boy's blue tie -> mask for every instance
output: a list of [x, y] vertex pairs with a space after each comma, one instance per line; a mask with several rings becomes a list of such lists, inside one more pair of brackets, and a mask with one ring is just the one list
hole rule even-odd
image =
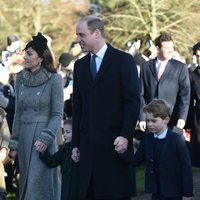
[[97, 72], [96, 59], [97, 55], [93, 54], [91, 64], [91, 71], [93, 79], [95, 79]]

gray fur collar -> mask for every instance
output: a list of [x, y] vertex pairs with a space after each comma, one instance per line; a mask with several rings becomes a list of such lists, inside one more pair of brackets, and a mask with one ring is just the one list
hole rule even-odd
[[23, 69], [22, 72], [22, 77], [21, 82], [26, 86], [33, 87], [38, 86], [43, 84], [47, 81], [49, 80], [52, 75], [52, 73], [47, 71], [45, 68], [42, 68], [34, 72], [31, 72], [27, 69]]

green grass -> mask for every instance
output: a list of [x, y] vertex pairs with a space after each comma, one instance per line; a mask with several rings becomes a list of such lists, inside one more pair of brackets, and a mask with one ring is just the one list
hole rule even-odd
[[136, 181], [137, 193], [144, 193], [144, 186], [145, 172], [145, 166], [143, 165], [139, 167], [136, 167]]
[[7, 200], [16, 200], [15, 195], [10, 193], [7, 195]]
[[193, 168], [193, 174], [198, 173], [200, 172], [200, 168], [194, 167]]

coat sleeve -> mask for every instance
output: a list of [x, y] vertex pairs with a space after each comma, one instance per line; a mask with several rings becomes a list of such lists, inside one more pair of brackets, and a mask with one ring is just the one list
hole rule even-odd
[[22, 113], [22, 112], [18, 103], [19, 99], [18, 100], [19, 94], [19, 88], [21, 76], [21, 73], [19, 73], [16, 78], [15, 85], [16, 96], [15, 99], [15, 111], [13, 123], [12, 132], [11, 141], [10, 139], [9, 146], [10, 150], [14, 150], [14, 151], [18, 150], [18, 144], [20, 128], [21, 120], [20, 121]]
[[78, 147], [79, 149], [80, 141], [80, 124], [81, 118], [82, 104], [81, 97], [78, 85], [77, 72], [77, 62], [76, 62], [74, 67], [74, 71], [73, 88], [73, 120], [72, 141], [72, 147]]
[[54, 154], [52, 155], [47, 151], [44, 152], [39, 154], [39, 157], [45, 165], [49, 168], [54, 168], [60, 165], [61, 161], [61, 151], [63, 150], [59, 150]]
[[124, 161], [133, 166], [138, 166], [144, 161], [145, 157], [145, 147], [144, 142], [145, 144], [144, 140], [145, 142], [144, 138], [143, 138], [140, 143], [139, 147], [135, 154], [133, 152], [129, 152], [127, 149], [123, 154], [120, 154], [120, 156]]
[[122, 65], [122, 77], [123, 105], [123, 125], [121, 133], [121, 135], [129, 139], [133, 138], [133, 133], [139, 116], [140, 104], [140, 91], [138, 73], [137, 68], [134, 61], [132, 56], [128, 54], [124, 54], [124, 59]]
[[52, 78], [53, 78], [52, 83], [51, 97], [50, 95], [51, 100], [50, 117], [47, 127], [41, 132], [41, 133], [38, 138], [41, 141], [48, 145], [52, 143], [56, 136], [56, 133], [59, 127], [61, 127], [61, 123], [63, 116], [64, 103], [63, 96], [63, 85], [61, 76], [59, 74], [55, 73]]
[[179, 78], [179, 86], [180, 84], [179, 91], [179, 106], [178, 111], [179, 109], [178, 119], [184, 119], [186, 121], [188, 113], [190, 101], [190, 91], [191, 93], [190, 86], [190, 81], [189, 76], [188, 69], [186, 65], [183, 65]]
[[193, 196], [193, 183], [192, 166], [191, 161], [187, 145], [186, 144], [185, 138], [181, 134], [177, 134], [177, 149], [179, 160], [181, 164], [180, 163], [182, 174], [182, 180], [183, 196], [189, 197]]

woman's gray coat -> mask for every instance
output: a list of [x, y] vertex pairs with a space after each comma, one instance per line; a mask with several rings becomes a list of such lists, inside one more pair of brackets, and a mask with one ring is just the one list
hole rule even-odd
[[57, 173], [57, 169], [50, 169], [45, 166], [39, 158], [39, 152], [35, 150], [34, 145], [35, 141], [38, 139], [48, 145], [48, 150], [53, 154], [56, 150], [56, 144], [55, 139], [57, 130], [61, 125], [63, 110], [63, 89], [61, 76], [56, 73], [50, 73], [43, 68], [40, 70], [31, 74], [27, 69], [22, 70], [17, 76], [16, 81], [16, 107], [12, 137], [9, 146], [11, 150], [17, 150], [19, 158], [20, 178], [20, 186], [19, 190], [20, 194], [20, 200], [59, 200]]

